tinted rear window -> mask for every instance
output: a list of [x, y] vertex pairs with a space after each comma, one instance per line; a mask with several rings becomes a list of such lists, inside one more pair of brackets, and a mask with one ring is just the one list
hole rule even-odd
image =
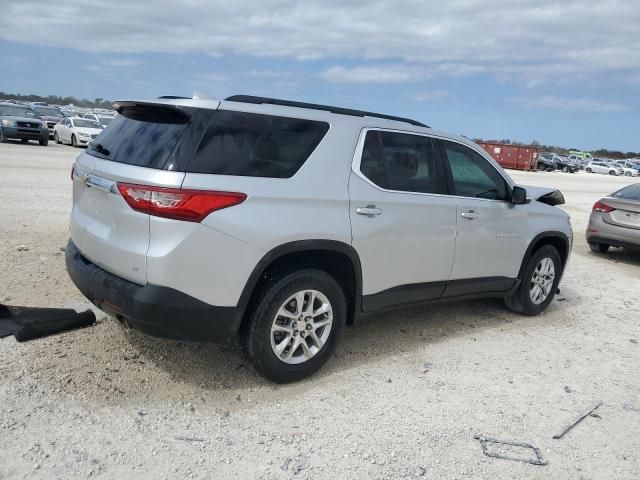
[[134, 107], [124, 109], [96, 139], [89, 145], [88, 154], [116, 162], [145, 167], [163, 169], [187, 127], [189, 118], [187, 115], [170, 108], [156, 107]]
[[612, 194], [612, 197], [621, 199], [632, 200], [640, 201], [640, 184], [635, 184], [626, 187]]
[[212, 120], [207, 128], [191, 162], [187, 168], [188, 172], [197, 173], [259, 177], [288, 178], [294, 175], [312, 153], [329, 129], [329, 125], [324, 122], [230, 111], [218, 111], [212, 116]]

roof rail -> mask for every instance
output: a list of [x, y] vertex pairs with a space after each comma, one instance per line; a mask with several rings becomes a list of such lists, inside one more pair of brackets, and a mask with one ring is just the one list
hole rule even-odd
[[158, 99], [191, 99], [191, 97], [180, 96], [170, 95], [165, 95], [163, 96], [159, 96]]
[[247, 95], [233, 95], [224, 100], [229, 101], [256, 104], [267, 104], [317, 110], [326, 111], [337, 114], [362, 117], [367, 116], [402, 122], [421, 127], [430, 128], [426, 125], [418, 121], [406, 118], [364, 111], [303, 102], [292, 101], [262, 97]]

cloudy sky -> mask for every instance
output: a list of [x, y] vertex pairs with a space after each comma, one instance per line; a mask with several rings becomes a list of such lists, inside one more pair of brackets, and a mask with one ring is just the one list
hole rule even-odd
[[3, 3], [0, 19], [0, 91], [114, 99], [150, 97], [166, 94], [191, 95], [195, 89], [217, 99], [236, 93], [279, 97], [365, 109], [413, 117], [437, 128], [473, 137], [517, 139], [587, 149], [604, 147], [640, 152], [640, 2], [636, 0], [591, 1], [587, 0], [381, 0], [371, 1], [333, 0], [185, 0], [177, 3], [164, 0], [57, 0], [53, 3], [33, 0], [9, 0]]

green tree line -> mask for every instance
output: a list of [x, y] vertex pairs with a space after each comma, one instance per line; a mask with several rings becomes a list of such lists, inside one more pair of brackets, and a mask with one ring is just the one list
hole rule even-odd
[[70, 104], [86, 108], [112, 108], [112, 101], [99, 97], [93, 100], [85, 99], [79, 99], [72, 96], [65, 96], [65, 97], [53, 95], [43, 96], [32, 94], [24, 94], [7, 93], [0, 90], [0, 99], [9, 100], [8, 99], [31, 102], [45, 102], [49, 104], [65, 105]]

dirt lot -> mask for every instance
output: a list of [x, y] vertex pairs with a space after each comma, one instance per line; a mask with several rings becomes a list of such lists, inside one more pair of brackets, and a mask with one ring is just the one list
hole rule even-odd
[[[632, 180], [592, 174], [533, 173], [511, 172], [519, 183], [558, 186], [565, 194], [577, 239], [560, 294], [542, 317], [526, 318], [509, 313], [499, 301], [478, 301], [382, 314], [348, 330], [333, 360], [313, 379], [288, 386], [274, 386], [251, 372], [235, 349], [157, 340], [127, 329], [103, 315], [95, 327], [21, 344], [11, 338], [0, 340], [0, 478], [198, 478], [321, 479], [476, 478], [640, 479], [640, 254], [615, 249], [606, 255], [591, 254], [582, 237], [592, 202]], [[70, 147], [0, 144], [0, 302], [18, 305], [87, 307], [86, 303], [66, 276], [62, 249], [67, 241], [70, 203], [70, 167], [78, 151]], [[542, 467], [484, 456], [474, 434], [533, 443], [549, 463]], [[604, 401], [596, 417], [588, 417], [559, 441], [551, 437], [598, 399]]]

